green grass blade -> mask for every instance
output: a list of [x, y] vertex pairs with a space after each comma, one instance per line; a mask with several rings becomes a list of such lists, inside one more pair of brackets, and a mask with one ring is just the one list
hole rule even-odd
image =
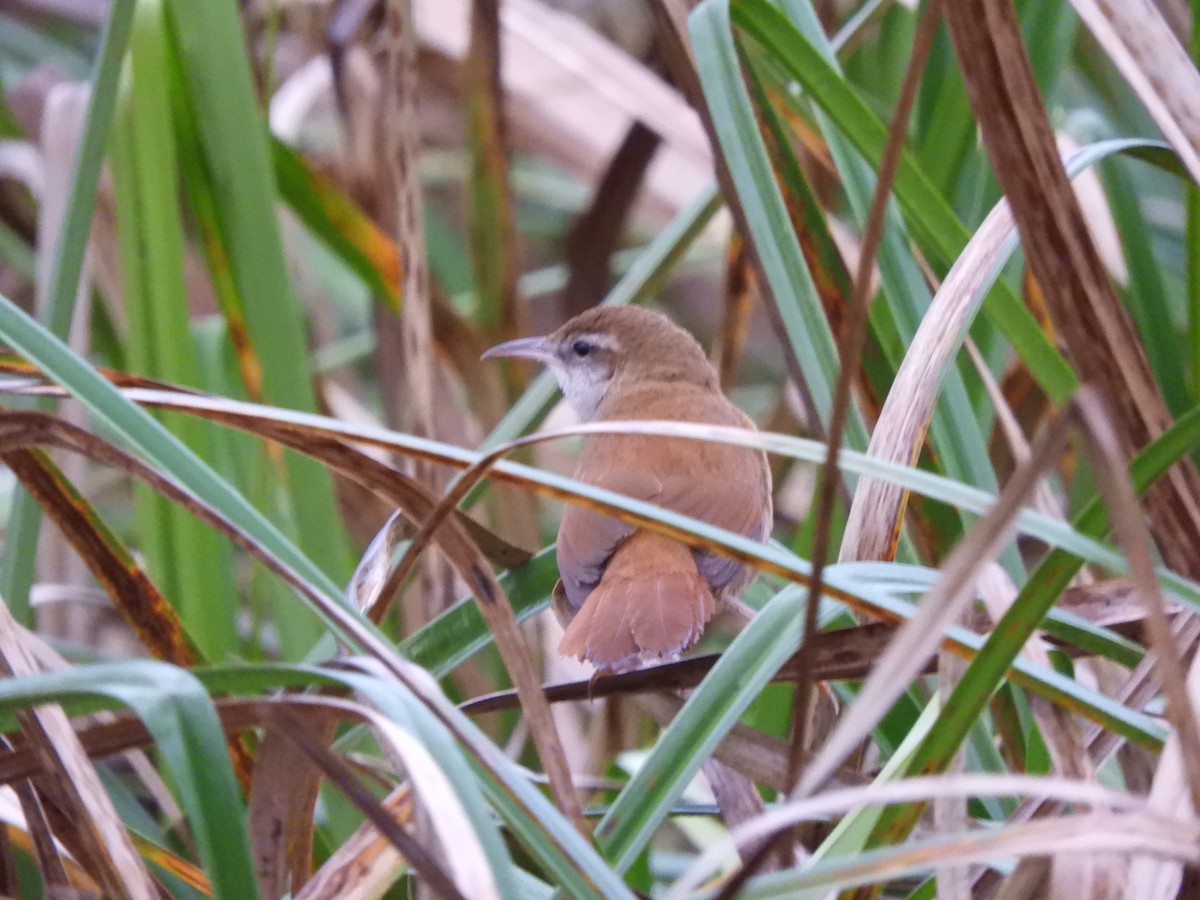
[[[236, 3], [226, 0], [195, 3], [188, 0], [166, 0], [180, 65], [220, 230], [250, 340], [261, 366], [263, 397], [273, 403], [295, 409], [315, 410], [316, 400], [310, 378], [304, 313], [291, 288], [275, 209], [278, 198], [272, 170], [266, 123], [253, 89], [253, 79], [245, 49], [246, 40]], [[284, 453], [289, 517], [304, 551], [331, 576], [342, 582], [352, 569], [348, 538], [337, 511], [330, 474], [318, 465], [293, 453]], [[290, 628], [288, 653], [303, 653], [317, 633], [316, 627], [280, 616], [280, 626]]]
[[627, 870], [719, 742], [799, 645], [807, 590], [791, 586], [773, 598], [736, 637], [657, 742], [649, 758], [619, 794], [596, 828], [597, 843], [618, 872]]
[[340, 588], [278, 529], [205, 463], [146, 412], [129, 401], [109, 382], [7, 298], [0, 294], [0, 336], [13, 348], [76, 398], [94, 415], [149, 461], [195, 495], [203, 497], [247, 535], [268, 549], [329, 598], [344, 603]]
[[[740, 62], [731, 32], [728, 0], [708, 0], [695, 9], [688, 20], [699, 77], [713, 119], [718, 141], [750, 232], [748, 237], [763, 267], [773, 301], [782, 320], [794, 356], [802, 368], [808, 391], [821, 422], [828, 425], [839, 364], [836, 346], [780, 191], [752, 107], [750, 95], [741, 77]], [[865, 448], [868, 437], [861, 416], [855, 409], [847, 420], [847, 445]]]
[[1127, 169], [1126, 160], [1108, 159], [1098, 169], [1120, 238], [1129, 277], [1128, 285], [1121, 289], [1121, 294], [1139, 333], [1156, 382], [1170, 411], [1176, 415], [1190, 408], [1194, 401], [1186, 383], [1188, 364], [1183, 336], [1175, 324], [1172, 310], [1164, 307], [1171, 297], [1163, 279], [1160, 262], [1156, 259], [1149, 225], [1141, 207], [1141, 199]]
[[[177, 170], [170, 113], [163, 10], [158, 0], [147, 0], [139, 5], [130, 44], [129, 84], [112, 144], [112, 164], [124, 279], [124, 296], [129, 332], [125, 353], [133, 372], [188, 386], [199, 386], [196, 346], [188, 330], [188, 299], [184, 276], [185, 240], [177, 197]], [[151, 572], [177, 607], [190, 635], [208, 658], [221, 658], [236, 646], [236, 595], [228, 561], [229, 549], [217, 534], [186, 511], [145, 487], [137, 491], [137, 514], [141, 544], [146, 552]], [[205, 452], [209, 429], [193, 418], [173, 417], [163, 423], [193, 451]]]
[[[873, 164], [878, 163], [886, 137], [886, 127], [855, 91], [839, 75], [822, 52], [790, 22], [786, 16], [765, 0], [742, 0], [733, 7], [733, 21], [776, 59], [864, 156]], [[915, 240], [939, 271], [944, 273], [966, 245], [969, 234], [927, 175], [923, 172], [910, 153], [902, 154], [893, 189]], [[1077, 377], [1022, 303], [1004, 284], [997, 284], [984, 301], [984, 313], [1013, 344], [1043, 390], [1057, 402], [1066, 402], [1077, 386]]]
[[[135, 0], [114, 0], [109, 9], [93, 71], [91, 96], [80, 142], [73, 165], [67, 204], [60, 230], [48, 287], [44, 321], [52, 334], [65, 338], [74, 312], [74, 300], [79, 283], [95, 202], [104, 152], [113, 121], [122, 60], [132, 27]], [[33, 582], [41, 520], [40, 509], [24, 490], [17, 490], [8, 526], [4, 554], [4, 565], [0, 567], [0, 591], [15, 618], [24, 624], [30, 624], [29, 591]]]

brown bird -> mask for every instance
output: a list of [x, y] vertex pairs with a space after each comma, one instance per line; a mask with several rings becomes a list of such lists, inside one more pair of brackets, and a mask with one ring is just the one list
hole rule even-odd
[[[565, 630], [559, 652], [590, 661], [599, 669], [617, 671], [636, 667], [644, 659], [672, 657], [694, 645], [719, 607], [743, 588], [753, 574], [739, 562], [707, 552], [577, 505], [567, 505], [559, 530], [556, 552], [561, 579], [554, 592], [554, 609]], [[721, 393], [716, 373], [694, 337], [661, 314], [632, 306], [589, 309], [547, 336], [516, 339], [491, 348], [483, 356], [532, 359], [551, 367], [566, 398], [583, 421], [664, 420], [753, 428], [753, 422]], [[760, 541], [768, 537], [772, 523], [771, 477], [764, 452], [698, 440], [647, 435], [599, 435], [587, 437], [575, 474], [578, 480], [661, 506]]]

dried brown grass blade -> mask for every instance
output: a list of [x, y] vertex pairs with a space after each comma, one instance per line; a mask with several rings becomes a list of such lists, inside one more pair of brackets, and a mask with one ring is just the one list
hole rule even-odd
[[1071, 4], [1133, 90], [1188, 169], [1193, 180], [1200, 182], [1200, 74], [1158, 7], [1150, 0], [1120, 0], [1113, 2], [1098, 0], [1071, 0]]
[[465, 66], [472, 160], [472, 212], [471, 237], [476, 279], [490, 321], [498, 322], [504, 336], [516, 336], [521, 314], [517, 286], [519, 263], [512, 194], [508, 178], [508, 138], [501, 77], [500, 0], [471, 0], [470, 43]]
[[[418, 169], [421, 133], [417, 108], [418, 68], [417, 64], [418, 38], [413, 4], [408, 0], [385, 0], [383, 25], [384, 47], [382, 110], [379, 129], [380, 161], [378, 179], [381, 221], [393, 224], [402, 261], [400, 293], [404, 314], [398, 319], [377, 309], [376, 326], [379, 345], [376, 355], [387, 418], [390, 424], [429, 438], [439, 433], [435, 404], [438, 364], [434, 356], [430, 271], [424, 243], [424, 202]], [[423, 568], [419, 591], [407, 595], [406, 621], [416, 624], [432, 619], [456, 598], [452, 574], [442, 559], [431, 557]], [[412, 462], [415, 479], [436, 490], [444, 474], [419, 460]]]
[[516, 687], [516, 693], [527, 718], [534, 741], [561, 809], [586, 833], [586, 826], [572, 787], [569, 767], [547, 700], [540, 689], [539, 678], [510, 602], [492, 571], [459, 522], [444, 517], [452, 507], [444, 501], [433, 509], [397, 567], [389, 576], [384, 574], [389, 559], [395, 516], [389, 521], [371, 546], [352, 582], [354, 599], [367, 603], [374, 618], [383, 607], [379, 599], [391, 596], [415, 564], [421, 550], [434, 536], [434, 528], [442, 524], [437, 538], [439, 546], [459, 576], [472, 592]]
[[[1163, 431], [1170, 419], [1128, 315], [1106, 275], [1060, 161], [1054, 135], [1034, 79], [1010, 0], [959, 0], [946, 6], [946, 15], [959, 63], [994, 171], [1013, 210], [1031, 269], [1045, 296], [1052, 319], [1083, 382], [1092, 385], [1112, 402], [1113, 421], [1125, 460]], [[1200, 542], [1200, 474], [1189, 460], [1172, 467], [1161, 486], [1147, 495], [1147, 514], [1160, 551], [1170, 567], [1192, 578], [1200, 574], [1200, 560], [1193, 550]]]
[[362, 555], [348, 583], [346, 590], [347, 597], [357, 608], [370, 616], [374, 622], [379, 622], [386, 604], [379, 602], [384, 599], [390, 576], [392, 556], [402, 540], [402, 536], [408, 529], [406, 519], [401, 511], [395, 511], [383, 524]]
[[1084, 388], [1076, 399], [1077, 416], [1088, 437], [1087, 446], [1092, 459], [1098, 488], [1107, 502], [1118, 539], [1131, 570], [1132, 578], [1146, 610], [1146, 624], [1156, 662], [1156, 670], [1165, 691], [1168, 715], [1181, 748], [1181, 756], [1194, 811], [1200, 811], [1200, 731], [1189, 695], [1179, 648], [1167, 618], [1166, 605], [1154, 573], [1155, 564], [1150, 541], [1135, 491], [1129, 478], [1113, 425], [1106, 414], [1106, 405], [1096, 393]]
[[[254, 772], [249, 794], [248, 822], [259, 891], [264, 898], [281, 898], [289, 892], [297, 893], [308, 880], [312, 867], [313, 834], [315, 829], [315, 809], [322, 773], [309, 759], [306, 753], [276, 727], [268, 727], [256, 754]], [[322, 722], [310, 722], [313, 739], [327, 745], [336, 732], [337, 720], [331, 716]]]
[[[25, 820], [25, 826], [28, 833], [31, 850], [43, 882], [49, 890], [58, 889], [67, 890], [72, 884], [64, 860], [57, 846], [38, 793], [30, 781], [21, 780], [12, 785]], [[85, 876], [91, 882], [90, 876]]]
[[[959, 348], [981, 296], [984, 282], [1012, 226], [1012, 217], [1005, 203], [993, 209], [948, 273], [921, 322], [884, 403], [867, 451], [869, 455], [908, 465], [915, 464], [927, 434], [942, 370]], [[838, 561], [867, 560], [888, 560], [894, 556], [908, 494], [900, 488], [876, 479], [860, 478], [848, 516]]]
[[[289, 711], [293, 722], [299, 718], [314, 739], [327, 729], [342, 722], [365, 723], [382, 730], [380, 741], [386, 752], [400, 752], [403, 767], [417, 781], [421, 802], [437, 807], [437, 815], [445, 817], [438, 835], [443, 846], [450, 842], [462, 853], [451, 865], [454, 879], [469, 896], [490, 896], [492, 880], [476, 841], [463, 845], [464, 818], [450, 815], [459, 802], [447, 793], [451, 789], [443, 776], [430, 770], [435, 764], [418, 742], [406, 736], [367, 706], [335, 697], [290, 695], [265, 699], [218, 699], [215, 705], [227, 733], [253, 728], [268, 729], [278, 725], [279, 710]], [[151, 737], [142, 723], [131, 713], [118, 713], [105, 722], [82, 724], [77, 735], [90, 756], [99, 757], [151, 744]], [[27, 745], [0, 754], [0, 783], [37, 776], [44, 770], [40, 761]], [[300, 891], [301, 881], [292, 880], [291, 889], [299, 896], [328, 896], [320, 891], [330, 884], [328, 866]], [[399, 820], [407, 823], [411, 809], [410, 793], [404, 785], [383, 804], [394, 814], [399, 806], [406, 808]], [[285, 792], [298, 790], [282, 770], [273, 788]], [[377, 847], [342, 870], [341, 878], [380, 851]], [[364, 829], [376, 840], [386, 842], [378, 830], [368, 826]], [[287, 797], [275, 807], [280, 814], [288, 807]], [[390, 867], [393, 879], [400, 861], [394, 857]], [[294, 806], [302, 816], [305, 803]], [[338, 852], [339, 864], [346, 861], [343, 854]]]
[[454, 900], [461, 900], [465, 897], [443, 868], [436, 855], [390, 815], [361, 781], [346, 762], [329, 750], [324, 741], [315, 733], [294, 713], [283, 705], [274, 710], [278, 731], [296, 744], [330, 781], [335, 784], [383, 835], [402, 853], [424, 884], [438, 896]]
[[599, 302], [606, 292], [611, 280], [611, 258], [618, 248], [622, 233], [649, 167], [661, 142], [659, 134], [639, 120], [634, 121], [595, 188], [590, 205], [574, 223], [566, 238], [564, 253], [568, 269], [568, 280], [560, 295], [563, 321], [584, 311]]
[[[40, 759], [45, 776], [40, 785], [56, 809], [56, 830], [106, 892], [113, 897], [152, 900], [158, 896], [155, 885], [137, 853], [103, 785], [75, 736], [65, 713], [57, 706], [44, 706], [18, 715], [33, 751]], [[30, 639], [9, 613], [7, 607], [0, 603], [0, 666], [9, 678], [36, 674], [39, 668], [25, 643]]]
[[[1145, 616], [1145, 610], [1138, 597], [1133, 582], [1129, 578], [1123, 577], [1068, 587], [1056, 602], [1057, 608], [1079, 616], [1096, 625], [1103, 626], [1140, 642], [1141, 626]], [[1169, 602], [1168, 613], [1174, 615], [1182, 610], [1181, 604]]]
[[[550, 703], [599, 699], [612, 696], [686, 689], [699, 684], [719, 658], [718, 654], [708, 654], [674, 662], [644, 667], [630, 672], [597, 676], [587, 681], [579, 681], [545, 686], [542, 690]], [[875, 622], [849, 628], [817, 633], [812, 648], [814, 659], [813, 676], [819, 681], [862, 680], [868, 675], [878, 656], [895, 634], [895, 625]], [[518, 702], [514, 691], [506, 690], [475, 698], [459, 706], [467, 714], [479, 714], [514, 707]], [[797, 662], [794, 656], [776, 674], [774, 681], [794, 680]]]
[[[350, 894], [354, 896], [378, 896], [395, 882], [404, 861], [394, 845], [387, 841], [371, 823], [365, 823], [338, 846], [302, 890], [295, 894], [295, 900], [324, 900], [330, 896]], [[410, 822], [413, 814], [412, 790], [408, 784], [402, 784], [380, 802], [381, 808], [390, 816], [401, 822]]]
[[[53, 521], [111, 598], [114, 606], [130, 625], [148, 651], [157, 658], [185, 667], [196, 664], [197, 655], [174, 609], [85, 499], [80, 495], [45, 454], [33, 450], [18, 449], [0, 453], [0, 458], [12, 471]], [[0, 411], [0, 444], [8, 444], [9, 437], [39, 444], [39, 433], [54, 420], [37, 413], [12, 414]], [[64, 423], [81, 441], [86, 434]]]
[[714, 354], [714, 366], [719, 374], [719, 383], [727, 390], [735, 383], [738, 368], [743, 355], [756, 288], [745, 242], [739, 234], [735, 233], [730, 238], [725, 257], [725, 273], [723, 287], [723, 321]]
[[[727, 765], [713, 755], [703, 764], [703, 773], [717, 801], [726, 828], [735, 829], [765, 812], [765, 805], [754, 784], [749, 778], [733, 767]], [[766, 842], [759, 844], [749, 843], [738, 849], [743, 859], [748, 859], [758, 852]], [[772, 869], [771, 865], [767, 864], [761, 868], [766, 872]]]

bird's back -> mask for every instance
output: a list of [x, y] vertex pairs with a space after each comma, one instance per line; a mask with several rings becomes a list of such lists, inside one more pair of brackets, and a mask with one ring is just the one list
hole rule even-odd
[[[575, 505], [568, 506], [560, 527], [557, 554], [563, 588], [554, 606], [567, 628], [561, 652], [587, 659], [601, 669], [619, 669], [644, 658], [671, 656], [693, 645], [725, 596], [739, 591], [751, 573], [734, 560], [702, 551], [695, 553], [683, 543]], [[762, 451], [691, 439], [628, 434], [589, 436], [576, 475], [591, 484], [654, 503], [748, 537], [763, 539], [769, 532], [771, 520], [770, 474]], [[750, 420], [714, 389], [688, 383], [670, 384], [645, 382], [608, 393], [596, 420], [664, 420], [752, 428]]]

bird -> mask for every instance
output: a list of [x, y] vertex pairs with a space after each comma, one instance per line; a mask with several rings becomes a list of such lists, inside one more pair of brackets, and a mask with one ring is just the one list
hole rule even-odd
[[[754, 573], [742, 563], [575, 504], [566, 505], [555, 545], [560, 578], [553, 591], [552, 606], [564, 630], [559, 653], [592, 663], [598, 674], [628, 671], [649, 662], [674, 659], [695, 644], [716, 612], [749, 583]], [[716, 372], [697, 340], [665, 315], [639, 306], [589, 308], [548, 335], [507, 341], [486, 351], [483, 358], [519, 358], [538, 362], [551, 369], [567, 401], [583, 422], [662, 420], [754, 429], [753, 421], [723, 395]], [[765, 453], [755, 449], [680, 437], [604, 433], [587, 435], [575, 471], [576, 480], [658, 505], [762, 542], [773, 525], [771, 477]]]

